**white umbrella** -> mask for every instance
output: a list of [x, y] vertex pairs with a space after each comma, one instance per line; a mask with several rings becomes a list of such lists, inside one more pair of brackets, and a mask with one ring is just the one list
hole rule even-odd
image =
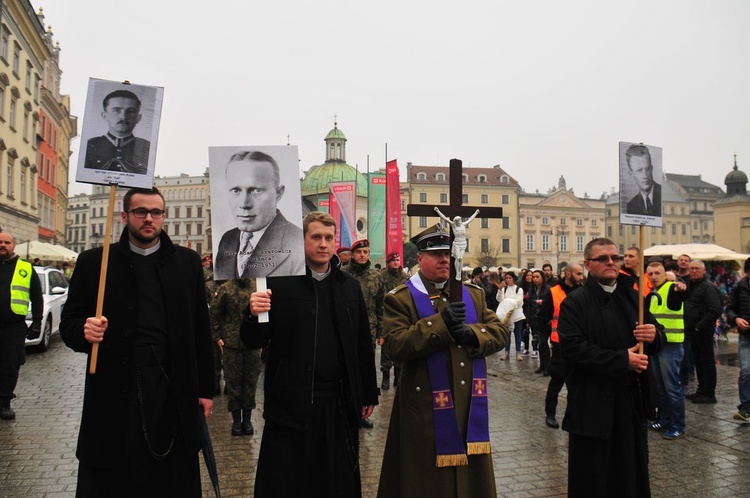
[[732, 260], [741, 262], [747, 259], [750, 255], [739, 253], [715, 244], [694, 244], [657, 245], [647, 248], [644, 252], [644, 256], [669, 256], [673, 259], [677, 259], [682, 254], [687, 254], [693, 259], [697, 259], [705, 261], [727, 261]]
[[58, 261], [63, 260], [63, 256], [50, 245], [39, 241], [31, 241], [16, 245], [15, 253], [24, 259], [33, 260], [35, 257], [43, 260], [49, 260]]
[[78, 253], [75, 252], [60, 245], [46, 244], [53, 250], [61, 255], [64, 261], [69, 261], [78, 257]]

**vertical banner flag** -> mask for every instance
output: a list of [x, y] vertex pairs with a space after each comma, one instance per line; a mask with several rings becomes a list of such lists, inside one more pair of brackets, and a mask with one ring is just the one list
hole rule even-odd
[[318, 211], [325, 213], [329, 213], [329, 207], [330, 201], [327, 199], [323, 200], [319, 200], [318, 203]]
[[[350, 247], [357, 239], [356, 234], [356, 181], [350, 181], [346, 182], [329, 182], [331, 197], [335, 200], [339, 215], [338, 219], [334, 216], [339, 228], [340, 238], [338, 246]], [[333, 202], [329, 208], [333, 210]]]
[[328, 208], [328, 212], [336, 222], [337, 228], [335, 236], [335, 249], [337, 250], [341, 245], [341, 232], [340, 213], [338, 205], [332, 191], [329, 182], [329, 191]]
[[385, 228], [386, 186], [386, 181], [385, 176], [381, 173], [373, 173], [369, 175], [368, 202], [368, 239], [370, 243], [371, 259], [374, 263], [380, 263], [384, 265], [385, 261], [385, 239], [386, 232]]
[[386, 162], [386, 231], [386, 255], [395, 252], [399, 253], [402, 264], [406, 265], [403, 252], [403, 231], [401, 219], [400, 184], [398, 165], [396, 160]]

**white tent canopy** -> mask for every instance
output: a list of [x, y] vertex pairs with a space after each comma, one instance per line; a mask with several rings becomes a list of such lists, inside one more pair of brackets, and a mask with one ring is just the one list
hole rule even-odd
[[740, 262], [744, 262], [750, 255], [736, 252], [715, 244], [675, 244], [671, 245], [657, 245], [647, 248], [644, 252], [644, 256], [663, 256], [667, 255], [676, 260], [682, 254], [687, 254], [693, 259], [697, 259], [705, 261], [727, 261], [731, 260]]
[[32, 260], [37, 257], [42, 260], [55, 261], [69, 261], [79, 256], [75, 252], [58, 245], [54, 245], [38, 241], [31, 241], [16, 245], [15, 253], [24, 259]]

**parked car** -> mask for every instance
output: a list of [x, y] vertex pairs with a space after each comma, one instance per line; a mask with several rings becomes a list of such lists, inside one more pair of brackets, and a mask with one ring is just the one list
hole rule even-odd
[[[55, 268], [49, 267], [34, 267], [35, 270], [40, 280], [44, 302], [44, 310], [41, 325], [41, 333], [36, 337], [31, 337], [27, 336], [25, 343], [27, 347], [34, 347], [39, 351], [43, 352], [47, 350], [49, 346], [51, 335], [59, 331], [61, 312], [68, 295], [68, 282], [61, 271]], [[26, 322], [27, 326], [31, 326], [32, 315], [31, 306], [26, 317]]]

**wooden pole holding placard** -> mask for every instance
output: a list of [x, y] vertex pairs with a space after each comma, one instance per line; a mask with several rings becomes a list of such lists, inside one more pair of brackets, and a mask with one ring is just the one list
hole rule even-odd
[[[639, 265], [640, 274], [639, 278], [638, 299], [639, 306], [638, 313], [638, 325], [644, 324], [645, 304], [645, 300], [643, 296], [643, 292], [646, 287], [645, 274], [645, 265], [644, 242], [644, 226], [642, 223], [639, 227], [639, 240], [640, 260]], [[639, 341], [639, 354], [644, 354], [644, 346], [643, 341]]]
[[[109, 248], [111, 239], [117, 184], [110, 184], [110, 193], [107, 214], [107, 218], [100, 272], [96, 311], [95, 315], [97, 319], [101, 319], [103, 314], [103, 305], [105, 292], [107, 271], [109, 255]], [[93, 343], [90, 358], [89, 373], [93, 375], [96, 371], [99, 343]]]

